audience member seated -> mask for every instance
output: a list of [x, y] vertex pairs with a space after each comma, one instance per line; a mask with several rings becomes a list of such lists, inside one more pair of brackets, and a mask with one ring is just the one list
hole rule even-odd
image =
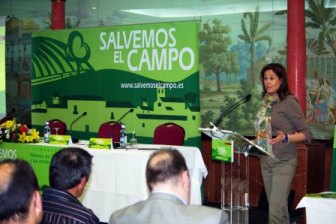
[[5, 159], [0, 162], [0, 224], [38, 224], [41, 222], [42, 214], [42, 202], [37, 179], [33, 170], [29, 163], [23, 160], [15, 160]]
[[183, 157], [179, 151], [172, 149], [162, 149], [153, 153], [149, 159], [146, 168], [146, 178], [148, 187], [151, 193], [147, 200], [141, 201], [120, 210], [114, 212], [110, 217], [109, 224], [148, 224], [183, 223], [204, 224], [229, 223], [227, 214], [220, 209], [197, 205], [189, 205], [190, 189], [190, 179], [186, 163]]
[[82, 194], [91, 172], [92, 161], [92, 157], [88, 152], [83, 149], [74, 147], [70, 147], [68, 148], [64, 148], [54, 154], [53, 158], [52, 158], [49, 170], [49, 176], [50, 188], [46, 188], [42, 194], [43, 210], [44, 210], [43, 217], [43, 224], [69, 224], [67, 223], [76, 224], [98, 224], [100, 219], [89, 209], [83, 206], [78, 199]]

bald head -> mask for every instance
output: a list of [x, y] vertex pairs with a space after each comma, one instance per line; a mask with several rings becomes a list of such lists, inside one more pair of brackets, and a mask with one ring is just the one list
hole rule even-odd
[[3, 163], [5, 164], [0, 164], [0, 195], [1, 195], [8, 190], [9, 184], [11, 182], [12, 176], [13, 171], [14, 173], [15, 167], [13, 163]]
[[26, 161], [22, 160], [13, 160], [7, 159], [0, 162], [0, 223], [12, 222], [25, 223], [29, 223], [24, 221], [30, 217], [31, 203], [34, 199], [34, 194], [39, 191], [37, 179], [33, 170], [31, 166]]
[[181, 153], [179, 151], [172, 149], [162, 149], [164, 150], [159, 150], [153, 153], [150, 157], [147, 164], [146, 171], [146, 177], [148, 188], [152, 191], [154, 186], [159, 183], [163, 183], [172, 182], [180, 176], [183, 172], [188, 170], [185, 160]]

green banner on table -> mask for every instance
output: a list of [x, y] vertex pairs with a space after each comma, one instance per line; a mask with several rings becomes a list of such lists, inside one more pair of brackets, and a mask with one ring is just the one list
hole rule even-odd
[[49, 185], [49, 167], [52, 156], [60, 149], [65, 146], [49, 146], [33, 144], [28, 144], [10, 143], [2, 142], [0, 145], [0, 161], [7, 158], [12, 159], [23, 159], [29, 162], [32, 166], [37, 176], [40, 186]]

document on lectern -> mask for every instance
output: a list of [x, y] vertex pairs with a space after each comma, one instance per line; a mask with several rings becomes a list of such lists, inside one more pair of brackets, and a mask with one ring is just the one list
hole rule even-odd
[[259, 145], [236, 132], [227, 130], [220, 130], [216, 127], [211, 128], [200, 128], [199, 130], [213, 139], [220, 139], [233, 140], [234, 142], [235, 148], [235, 152], [238, 153], [247, 153], [253, 155], [267, 155], [271, 157], [274, 157], [273, 153], [267, 151]]

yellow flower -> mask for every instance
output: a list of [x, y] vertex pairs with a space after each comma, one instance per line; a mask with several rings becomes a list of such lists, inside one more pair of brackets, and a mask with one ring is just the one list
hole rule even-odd
[[40, 137], [39, 134], [39, 132], [35, 129], [31, 129], [31, 135], [33, 139], [34, 140], [38, 141]]
[[33, 136], [29, 135], [26, 137], [26, 141], [29, 142], [34, 142], [34, 140]]
[[3, 128], [7, 129], [11, 129], [12, 128], [14, 123], [13, 120], [9, 120], [5, 122], [0, 126]]
[[23, 134], [19, 134], [19, 137], [18, 141], [24, 143], [25, 142], [27, 138], [26, 133], [21, 133]]
[[8, 120], [5, 122], [1, 124], [1, 128], [4, 129], [11, 131], [15, 131], [16, 127], [16, 122], [15, 118], [12, 120]]
[[6, 137], [6, 138], [11, 140], [14, 142], [19, 141], [17, 142], [25, 143], [34, 142], [38, 142], [39, 138], [40, 138], [39, 133], [36, 129], [30, 129], [24, 124], [17, 124], [15, 117], [13, 120], [9, 120], [0, 125], [0, 128], [4, 129], [3, 133], [2, 131], [2, 137]]

